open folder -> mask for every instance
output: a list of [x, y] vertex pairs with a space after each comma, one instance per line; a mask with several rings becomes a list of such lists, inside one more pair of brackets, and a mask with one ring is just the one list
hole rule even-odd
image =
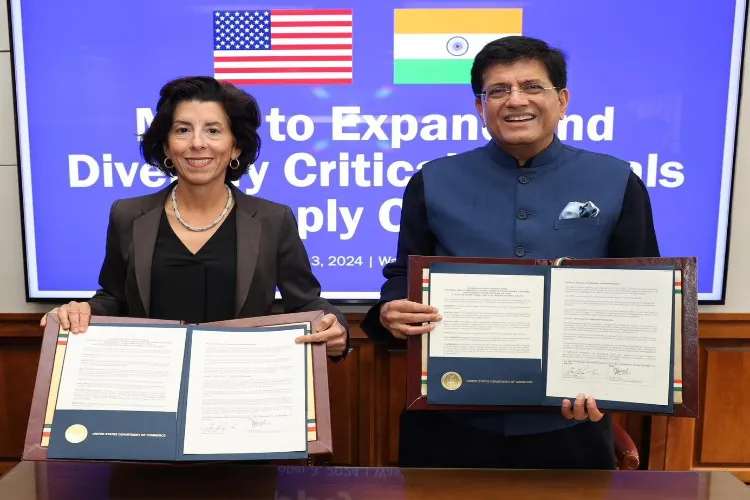
[[168, 321], [92, 316], [87, 333], [73, 334], [61, 329], [57, 317], [50, 315], [45, 332], [23, 459], [31, 460], [56, 459], [163, 462], [307, 459], [310, 454], [331, 454], [326, 344], [295, 343], [296, 339], [314, 331], [324, 312], [317, 311], [194, 325]]
[[543, 260], [409, 256], [409, 299], [435, 306], [443, 317], [428, 334], [408, 338], [407, 384], [408, 408], [412, 410], [486, 409], [503, 410], [546, 408], [558, 412], [564, 399], [574, 400], [580, 392], [595, 398], [599, 409], [694, 417], [698, 415], [697, 366], [697, 306], [695, 258], [601, 259], [573, 259]]

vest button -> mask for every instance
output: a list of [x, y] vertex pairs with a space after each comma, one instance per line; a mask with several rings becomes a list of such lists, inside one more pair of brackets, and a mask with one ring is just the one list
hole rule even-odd
[[530, 180], [528, 176], [522, 175], [518, 179], [521, 184], [527, 184], [529, 181]]
[[525, 250], [524, 248], [519, 246], [515, 250], [515, 255], [519, 257], [521, 257], [525, 255]]
[[527, 218], [528, 215], [526, 211], [522, 209], [517, 212], [517, 218], [522, 220]]

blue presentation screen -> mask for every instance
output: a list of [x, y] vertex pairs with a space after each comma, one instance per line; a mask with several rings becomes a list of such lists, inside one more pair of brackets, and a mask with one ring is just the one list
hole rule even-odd
[[115, 199], [141, 195], [163, 188], [169, 180], [140, 160], [138, 138], [151, 121], [161, 85], [176, 77], [207, 74], [233, 82], [257, 98], [265, 118], [262, 130], [263, 147], [258, 161], [238, 184], [244, 192], [291, 205], [324, 295], [332, 299], [378, 299], [383, 266], [395, 257], [402, 192], [411, 175], [429, 160], [481, 146], [490, 138], [476, 113], [468, 76], [473, 57], [487, 41], [516, 33], [545, 39], [568, 54], [570, 107], [557, 132], [566, 144], [610, 154], [630, 162], [650, 191], [662, 255], [698, 257], [700, 299], [722, 301], [745, 10], [743, 1], [721, 0], [712, 3], [671, 0], [649, 2], [645, 10], [629, 2], [528, 0], [523, 2], [314, 1], [274, 8], [274, 3], [130, 0], [122, 2], [11, 0], [11, 13], [28, 289], [30, 299], [87, 298], [95, 291], [103, 257], [109, 208]]

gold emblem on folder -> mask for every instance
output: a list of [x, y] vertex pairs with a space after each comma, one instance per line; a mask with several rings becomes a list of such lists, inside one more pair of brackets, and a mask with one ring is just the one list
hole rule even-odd
[[447, 372], [442, 376], [441, 381], [442, 386], [447, 390], [455, 390], [459, 388], [462, 384], [462, 378], [458, 373], [454, 372]]
[[88, 434], [87, 428], [80, 424], [71, 425], [66, 431], [65, 436], [66, 440], [71, 443], [76, 444], [80, 443], [86, 439]]

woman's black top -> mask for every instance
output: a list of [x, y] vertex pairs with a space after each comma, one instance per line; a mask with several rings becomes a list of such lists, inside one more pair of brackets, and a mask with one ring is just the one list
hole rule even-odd
[[235, 319], [236, 262], [237, 258], [236, 207], [233, 207], [218, 229], [197, 253], [193, 254], [176, 235], [169, 223], [166, 213], [162, 215], [153, 257], [150, 314], [151, 318], [186, 321], [190, 324]]

